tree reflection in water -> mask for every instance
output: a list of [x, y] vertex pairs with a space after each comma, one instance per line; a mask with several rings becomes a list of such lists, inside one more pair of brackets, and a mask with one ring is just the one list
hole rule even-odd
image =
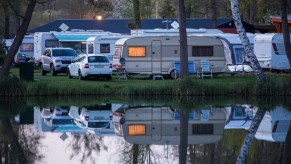
[[39, 160], [44, 157], [38, 153], [41, 147], [39, 140], [42, 138], [39, 134], [34, 132], [33, 126], [17, 125], [14, 121], [14, 116], [27, 110], [32, 110], [32, 107], [27, 107], [27, 101], [25, 98], [17, 99], [8, 99], [2, 98], [0, 101], [0, 114], [1, 112], [0, 121], [0, 159], [6, 163], [19, 163], [23, 164], [28, 163], [35, 163], [33, 162]]
[[85, 161], [89, 161], [92, 163], [96, 163], [96, 155], [94, 154], [99, 154], [101, 150], [103, 150], [107, 151], [108, 149], [108, 148], [104, 143], [103, 137], [94, 135], [95, 134], [89, 134], [85, 135], [75, 135], [72, 140], [68, 146], [68, 148], [71, 148], [72, 150], [72, 154], [70, 155], [70, 159], [75, 158], [73, 157], [81, 156], [80, 162], [83, 163], [87, 162]]

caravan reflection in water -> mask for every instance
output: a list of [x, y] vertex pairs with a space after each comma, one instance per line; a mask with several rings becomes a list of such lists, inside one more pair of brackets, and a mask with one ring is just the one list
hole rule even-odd
[[255, 138], [259, 140], [262, 140], [274, 142], [285, 142], [288, 130], [289, 130], [291, 122], [291, 113], [280, 106], [277, 106], [274, 110], [266, 112], [266, 113], [263, 118], [255, 135]]
[[[178, 145], [180, 142], [180, 117], [177, 111], [169, 106], [132, 106], [134, 107], [123, 106], [115, 111], [113, 114], [113, 120], [116, 134], [123, 137], [128, 143], [143, 144], [172, 145]], [[209, 107], [204, 109], [192, 111], [189, 115], [188, 143], [189, 144], [203, 144], [216, 142], [220, 140], [222, 136], [225, 123], [225, 116], [223, 108], [215, 108]]]

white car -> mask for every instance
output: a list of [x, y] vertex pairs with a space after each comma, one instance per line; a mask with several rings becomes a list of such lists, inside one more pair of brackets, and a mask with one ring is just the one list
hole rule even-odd
[[80, 107], [72, 106], [70, 107], [69, 116], [73, 118], [75, 123], [81, 128], [94, 129], [111, 129], [112, 127], [112, 115], [111, 104], [104, 104], [97, 107]]
[[108, 80], [111, 80], [112, 76], [112, 66], [107, 56], [100, 54], [89, 54], [87, 55], [80, 55], [73, 60], [72, 61], [72, 62], [68, 67], [67, 71], [69, 79], [70, 78], [74, 77], [73, 76], [77, 77], [81, 80], [87, 77], [104, 77]]
[[68, 115], [69, 111], [69, 107], [63, 106], [54, 106], [56, 107], [43, 108], [41, 113], [41, 117], [44, 119], [44, 122], [47, 126], [54, 127], [66, 125], [73, 125], [75, 124], [72, 118]]

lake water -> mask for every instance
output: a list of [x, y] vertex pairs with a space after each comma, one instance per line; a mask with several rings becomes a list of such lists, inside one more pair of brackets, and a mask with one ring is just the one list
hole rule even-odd
[[[98, 97], [68, 97], [47, 98], [1, 99], [0, 118], [0, 154], [3, 163], [21, 163], [52, 164], [64, 163], [77, 164], [91, 164], [99, 163], [103, 164], [154, 163], [178, 164], [184, 156], [188, 163], [246, 163], [290, 163], [290, 147], [291, 143], [290, 124], [291, 120], [290, 103], [287, 98], [276, 99], [271, 97], [259, 99], [255, 98], [244, 99], [232, 97], [228, 98], [223, 97], [209, 98], [166, 98], [148, 97], [142, 98], [130, 97], [126, 98]], [[249, 135], [252, 141], [246, 140]]]

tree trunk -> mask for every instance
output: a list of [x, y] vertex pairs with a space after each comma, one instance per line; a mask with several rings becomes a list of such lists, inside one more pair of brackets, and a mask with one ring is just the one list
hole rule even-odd
[[2, 7], [4, 10], [4, 37], [5, 39], [9, 39], [10, 32], [9, 28], [10, 29], [9, 21], [10, 19], [9, 20], [10, 16], [9, 13], [8, 2], [5, 0], [3, 0], [2, 3]]
[[179, 77], [182, 78], [186, 75], [188, 75], [188, 56], [187, 41], [186, 24], [186, 18], [185, 5], [184, 0], [179, 0], [179, 24], [180, 42], [180, 65], [181, 69]]
[[[285, 140], [284, 149], [284, 156], [283, 154], [284, 158], [284, 162], [282, 163], [287, 164], [291, 162], [291, 125], [289, 125], [289, 126]], [[291, 119], [290, 122], [289, 124], [291, 124]]]
[[140, 4], [139, 0], [133, 0], [134, 12], [134, 22], [135, 20], [136, 29], [140, 29], [141, 27], [141, 23], [140, 8]]
[[287, 0], [281, 0], [280, 6], [281, 14], [282, 29], [284, 42], [285, 49], [288, 61], [289, 61], [290, 64], [291, 60], [291, 53], [290, 36], [288, 21], [288, 17], [287, 19], [288, 11], [287, 13], [288, 8], [288, 4]]
[[251, 145], [253, 140], [255, 137], [255, 133], [256, 133], [259, 126], [266, 112], [266, 110], [259, 109], [256, 113], [255, 117], [254, 117], [250, 127], [248, 131], [248, 133], [245, 138], [244, 142], [242, 146], [238, 157], [236, 163], [239, 164], [243, 164], [245, 163], [245, 159]]
[[261, 81], [264, 81], [266, 78], [262, 69], [255, 55], [251, 46], [250, 45], [249, 40], [247, 36], [244, 28], [240, 17], [238, 5], [238, 1], [236, 0], [231, 0], [231, 5], [232, 13], [236, 28], [239, 35], [245, 51], [247, 56], [250, 61], [252, 69], [253, 69], [256, 74], [257, 78]]
[[211, 20], [212, 28], [215, 29], [217, 28], [217, 11], [216, 4], [216, 0], [211, 0]]
[[16, 53], [17, 53], [18, 49], [21, 44], [24, 37], [27, 31], [32, 15], [36, 4], [36, 0], [29, 0], [28, 6], [27, 7], [26, 12], [21, 25], [15, 38], [13, 43], [8, 51], [8, 53], [5, 58], [2, 68], [0, 71], [0, 79], [6, 76], [9, 76], [9, 72], [12, 65], [13, 60]]
[[189, 117], [189, 113], [185, 111], [182, 110], [179, 112], [180, 116], [180, 137], [179, 154], [179, 164], [186, 164], [187, 162], [187, 154], [188, 138], [188, 131]]
[[3, 117], [5, 118], [0, 118], [0, 122], [3, 127], [5, 130], [5, 136], [11, 145], [11, 149], [14, 149], [16, 152], [17, 159], [19, 163], [23, 164], [27, 164], [28, 162], [24, 153], [24, 151], [20, 144], [19, 145], [18, 139], [14, 132], [13, 133], [13, 129], [11, 125], [10, 119]]
[[132, 163], [134, 164], [138, 164], [139, 149], [139, 145], [137, 144], [133, 144], [132, 151], [133, 149], [133, 154]]

